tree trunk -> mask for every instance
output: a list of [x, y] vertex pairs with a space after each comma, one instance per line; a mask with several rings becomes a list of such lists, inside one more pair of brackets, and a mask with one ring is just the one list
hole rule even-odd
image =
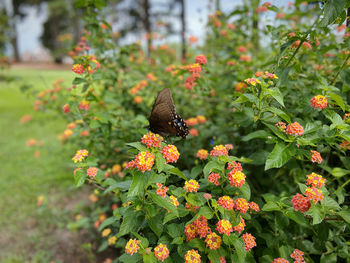
[[255, 53], [258, 53], [259, 47], [259, 16], [256, 11], [256, 10], [259, 5], [259, 0], [251, 0], [251, 4], [253, 8], [252, 27], [252, 42], [254, 46]]
[[151, 52], [152, 40], [152, 36], [151, 27], [149, 9], [150, 11], [150, 4], [149, 0], [143, 0], [142, 4], [144, 12], [144, 18], [143, 20], [145, 29], [147, 33], [147, 57], [150, 57]]
[[182, 59], [185, 60], [186, 58], [186, 29], [185, 12], [185, 0], [180, 0], [181, 8], [181, 23], [182, 29], [181, 29], [182, 47]]
[[12, 14], [11, 16], [5, 6], [5, 11], [9, 20], [9, 25], [12, 31], [11, 42], [12, 47], [13, 51], [13, 56], [15, 61], [18, 62], [21, 60], [19, 53], [18, 46], [17, 32], [16, 23], [17, 17], [15, 13], [15, 8], [13, 3], [11, 0]]

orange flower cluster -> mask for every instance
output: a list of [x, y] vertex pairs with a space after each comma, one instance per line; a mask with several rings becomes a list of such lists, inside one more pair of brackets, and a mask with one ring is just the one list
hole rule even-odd
[[176, 147], [177, 146], [171, 145], [166, 145], [168, 146], [164, 146], [161, 152], [162, 152], [163, 158], [165, 158], [166, 159], [166, 163], [176, 163], [180, 155]]
[[147, 86], [148, 83], [147, 80], [143, 80], [141, 81], [130, 89], [129, 92], [130, 94], [135, 95], [142, 89]]
[[304, 256], [304, 252], [301, 251], [297, 249], [296, 248], [290, 256], [292, 258], [296, 260], [296, 262], [300, 263], [304, 261], [303, 254]]
[[250, 85], [255, 86], [257, 85], [255, 84], [260, 84], [261, 83], [260, 80], [259, 80], [255, 78], [247, 78], [249, 79], [245, 79], [245, 82]]
[[158, 190], [157, 188], [156, 193], [164, 198], [166, 197], [166, 192], [170, 189], [167, 187], [162, 185], [161, 183], [157, 183]]
[[235, 171], [233, 172], [242, 171], [242, 167], [241, 163], [234, 161], [233, 162], [229, 162], [228, 165], [227, 169], [230, 170]]
[[147, 151], [146, 151], [139, 153], [135, 158], [135, 165], [138, 170], [142, 171], [143, 174], [146, 170], [150, 171], [154, 163], [154, 160], [155, 158], [153, 154]]
[[240, 82], [236, 84], [235, 89], [238, 93], [239, 92], [244, 93], [244, 89], [248, 88], [247, 87], [247, 85], [245, 83], [241, 82]]
[[287, 135], [290, 135], [299, 136], [303, 135], [304, 131], [302, 126], [297, 122], [293, 122], [295, 123], [289, 124], [287, 125], [286, 130], [287, 131], [285, 131]]
[[198, 158], [202, 160], [203, 160], [207, 159], [208, 155], [208, 151], [204, 149], [199, 149], [201, 150], [198, 150], [196, 155], [197, 157]]
[[322, 158], [322, 157], [319, 152], [312, 150], [311, 151], [312, 153], [311, 160], [313, 163], [316, 162], [319, 164], [321, 163], [323, 159]]
[[153, 132], [149, 132], [143, 136], [141, 140], [141, 143], [145, 144], [147, 147], [148, 148], [152, 147], [159, 148], [161, 147], [161, 142], [164, 140], [163, 137], [157, 134], [151, 133]]
[[209, 232], [210, 234], [210, 229], [207, 223], [207, 219], [203, 216], [201, 216], [192, 223], [186, 226], [184, 231], [185, 233], [187, 242], [197, 237], [198, 235], [201, 239], [202, 238], [206, 237]]
[[328, 103], [328, 101], [326, 97], [321, 95], [316, 95], [318, 96], [314, 96], [310, 101], [311, 106], [316, 109], [323, 109], [327, 107]]
[[325, 184], [326, 179], [325, 179], [320, 175], [317, 174], [313, 172], [311, 174], [307, 175], [307, 179], [306, 184], [311, 186], [314, 187], [320, 188], [324, 186]]
[[259, 208], [258, 204], [257, 204], [254, 202], [250, 202], [249, 204], [249, 208], [254, 211], [256, 212], [260, 212], [260, 208]]
[[86, 157], [88, 156], [88, 151], [84, 149], [85, 150], [78, 150], [75, 155], [72, 159], [74, 162], [75, 163], [83, 161], [85, 158]]
[[339, 145], [341, 149], [350, 150], [350, 142], [343, 140], [342, 141], [340, 145]]
[[172, 195], [168, 197], [171, 199], [171, 203], [176, 207], [180, 205], [179, 204], [178, 199], [174, 196]]
[[247, 212], [249, 208], [249, 204], [246, 199], [242, 198], [238, 198], [234, 200], [234, 208], [235, 210], [240, 212], [241, 213], [245, 213]]
[[277, 258], [273, 260], [272, 263], [289, 263], [289, 261], [283, 258]]
[[22, 124], [23, 124], [32, 120], [33, 119], [32, 115], [26, 115], [22, 116], [22, 117], [20, 121]]
[[159, 245], [155, 247], [154, 252], [155, 257], [159, 260], [163, 261], [167, 258], [169, 257], [169, 250], [166, 245], [160, 244]]
[[195, 206], [186, 202], [185, 207], [185, 209], [189, 210], [193, 212], [194, 212], [201, 207], [199, 206]]
[[206, 56], [202, 55], [198, 55], [197, 57], [196, 55], [195, 63], [197, 63], [203, 65], [207, 64], [207, 60]]
[[245, 245], [245, 250], [248, 251], [252, 249], [252, 248], [256, 246], [255, 237], [249, 233], [246, 233], [242, 235]]
[[84, 73], [85, 71], [85, 69], [83, 65], [81, 64], [75, 64], [74, 66], [73, 64], [72, 71], [76, 73], [76, 74], [80, 74], [80, 75]]
[[324, 196], [321, 190], [315, 187], [308, 187], [305, 191], [305, 193], [304, 193], [309, 200], [314, 202], [315, 204], [319, 201], [323, 200]]
[[226, 148], [222, 145], [217, 145], [216, 147], [215, 145], [210, 153], [211, 156], [215, 157], [224, 156], [228, 157], [228, 152]]
[[208, 177], [208, 181], [216, 185], [217, 187], [219, 184], [218, 178], [219, 180], [220, 178], [220, 177], [219, 173], [210, 173]]
[[286, 123], [282, 122], [277, 122], [275, 125], [280, 131], [285, 132], [286, 128]]
[[205, 241], [207, 247], [209, 247], [209, 249], [214, 250], [219, 249], [222, 243], [222, 241], [221, 237], [214, 232], [207, 234]]
[[197, 191], [199, 188], [200, 187], [197, 181], [192, 179], [190, 180], [185, 182], [184, 189], [187, 192], [197, 192]]
[[309, 209], [311, 205], [311, 204], [308, 198], [298, 193], [292, 198], [291, 202], [295, 211], [300, 211], [302, 213], [307, 212]]
[[80, 102], [78, 106], [79, 108], [79, 109], [83, 110], [87, 110], [86, 111], [90, 109], [90, 103], [86, 100], [84, 100]]
[[221, 220], [217, 223], [216, 231], [217, 230], [220, 234], [224, 234], [223, 233], [227, 235], [228, 237], [232, 231], [233, 233], [233, 229], [231, 223], [227, 220], [223, 219]]
[[233, 204], [233, 199], [228, 196], [223, 196], [218, 199], [217, 204], [226, 209], [233, 209], [234, 203]]
[[233, 227], [233, 230], [239, 233], [239, 234], [243, 231], [244, 231], [245, 226], [245, 222], [243, 218], [242, 217], [241, 215], [240, 217], [240, 223], [237, 225]]
[[234, 169], [230, 171], [227, 176], [231, 186], [239, 187], [240, 188], [245, 182], [245, 178], [246, 178], [245, 174], [240, 171], [235, 171], [235, 169]]
[[184, 258], [185, 259], [185, 263], [200, 263], [201, 261], [201, 257], [198, 252], [198, 251], [193, 249], [188, 251], [187, 251]]
[[91, 178], [92, 179], [97, 175], [98, 169], [99, 168], [93, 167], [89, 167], [87, 170], [87, 176]]
[[127, 254], [134, 255], [132, 254], [137, 253], [140, 248], [138, 244], [140, 243], [140, 241], [135, 239], [130, 239], [127, 243], [125, 247], [125, 251]]

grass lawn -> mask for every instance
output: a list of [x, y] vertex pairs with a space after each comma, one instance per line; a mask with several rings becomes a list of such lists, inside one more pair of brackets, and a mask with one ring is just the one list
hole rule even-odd
[[[24, 84], [33, 86], [37, 89], [51, 88], [54, 80], [61, 78], [65, 78], [65, 85], [69, 86], [73, 78], [72, 71], [52, 70], [12, 69], [0, 72], [0, 75], [16, 78], [10, 82], [0, 81], [0, 125], [1, 129], [0, 144], [0, 158], [1, 162], [0, 179], [0, 262], [52, 262], [64, 262], [56, 254], [65, 252], [58, 246], [62, 243], [72, 244], [73, 234], [65, 228], [70, 215], [68, 208], [74, 199], [84, 191], [75, 189], [73, 184], [71, 156], [75, 149], [61, 145], [57, 138], [58, 134], [65, 129], [66, 123], [55, 114], [37, 112], [33, 111], [33, 98], [29, 98], [21, 92], [19, 87]], [[26, 141], [31, 138], [43, 142], [43, 146], [26, 147]], [[33, 115], [33, 120], [24, 124], [20, 122], [21, 117], [27, 114]], [[45, 199], [44, 204], [40, 208], [37, 204], [38, 195], [43, 195]], [[40, 157], [34, 157], [35, 151], [40, 151]]]

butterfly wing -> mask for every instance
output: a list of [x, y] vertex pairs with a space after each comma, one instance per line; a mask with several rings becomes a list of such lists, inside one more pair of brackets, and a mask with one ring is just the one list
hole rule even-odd
[[175, 112], [175, 108], [170, 89], [166, 88], [161, 91], [158, 95], [153, 106], [150, 118], [149, 117], [150, 129], [152, 132], [157, 133], [163, 136], [167, 136], [169, 134], [180, 136], [184, 138], [188, 135], [188, 129], [185, 123], [181, 117]]

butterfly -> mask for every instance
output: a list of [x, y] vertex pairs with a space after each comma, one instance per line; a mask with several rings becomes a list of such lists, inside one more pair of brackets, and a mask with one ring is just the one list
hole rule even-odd
[[172, 97], [171, 92], [169, 88], [165, 88], [159, 93], [156, 99], [152, 108], [151, 114], [149, 118], [149, 125], [150, 123], [149, 129], [151, 132], [156, 133], [164, 137], [171, 135], [176, 135], [185, 139], [189, 132], [186, 124], [180, 115], [176, 114], [175, 107]]

